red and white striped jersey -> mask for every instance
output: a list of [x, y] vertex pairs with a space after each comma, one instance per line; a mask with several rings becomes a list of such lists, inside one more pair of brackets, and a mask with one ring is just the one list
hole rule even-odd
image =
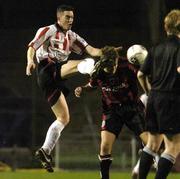
[[37, 32], [34, 38], [29, 44], [29, 46], [30, 46], [36, 50], [36, 57], [38, 62], [44, 59], [49, 57], [58, 60], [59, 62], [68, 60], [68, 57], [72, 51], [78, 54], [81, 54], [84, 50], [88, 43], [76, 33], [70, 30], [69, 29], [66, 33], [62, 32], [61, 28], [56, 24], [55, 24], [40, 28]]

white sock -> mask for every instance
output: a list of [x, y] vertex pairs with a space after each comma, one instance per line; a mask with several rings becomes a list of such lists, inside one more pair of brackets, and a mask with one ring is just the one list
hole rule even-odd
[[57, 120], [53, 122], [49, 128], [47, 132], [45, 141], [42, 147], [47, 154], [50, 154], [51, 152], [54, 148], [61, 134], [61, 132], [64, 128], [65, 127], [63, 123]]
[[160, 158], [161, 157], [157, 154], [155, 157], [155, 162], [158, 163]]
[[158, 168], [158, 164], [160, 157], [157, 153], [155, 157], [154, 156], [154, 161], [153, 166], [157, 171]]
[[137, 161], [137, 163], [133, 169], [133, 172], [138, 173], [139, 173], [139, 171], [140, 159]]

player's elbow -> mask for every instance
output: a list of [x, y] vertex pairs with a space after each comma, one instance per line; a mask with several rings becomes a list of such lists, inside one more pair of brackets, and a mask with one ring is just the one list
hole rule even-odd
[[144, 76], [143, 72], [139, 71], [138, 70], [137, 77], [139, 79], [145, 78], [144, 77]]

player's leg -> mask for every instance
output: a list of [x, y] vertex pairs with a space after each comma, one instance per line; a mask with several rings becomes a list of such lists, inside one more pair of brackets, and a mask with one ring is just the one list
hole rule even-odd
[[101, 138], [100, 153], [99, 157], [100, 163], [100, 167], [101, 179], [109, 179], [109, 169], [112, 162], [112, 156], [111, 158], [112, 148], [113, 144], [116, 138], [115, 134], [112, 133], [107, 131], [102, 131], [101, 134]]
[[163, 135], [159, 134], [155, 134], [149, 133], [147, 145], [143, 148], [140, 159], [139, 175], [139, 179], [146, 179], [146, 178], [151, 167], [153, 163], [154, 158], [159, 149], [163, 139]]
[[79, 72], [83, 74], [91, 74], [89, 73], [93, 70], [94, 66], [94, 60], [90, 58], [86, 58], [88, 59], [80, 60], [69, 60], [66, 64], [62, 65], [61, 70], [61, 77], [63, 78], [67, 78], [73, 75], [78, 72]]
[[164, 152], [162, 153], [158, 163], [158, 168], [155, 179], [165, 179], [167, 177], [171, 170], [179, 153], [180, 149], [180, 134], [175, 134], [177, 135], [166, 135], [164, 136], [165, 148]]
[[102, 120], [101, 131], [101, 139], [100, 152], [99, 159], [100, 161], [101, 179], [109, 179], [109, 172], [110, 166], [112, 162], [112, 156], [111, 156], [113, 144], [114, 144], [115, 140], [118, 136], [124, 124], [124, 117], [121, 110], [120, 111], [121, 105], [112, 105], [109, 109], [108, 107], [104, 109], [103, 110]]
[[[137, 103], [139, 104], [130, 105], [128, 109], [129, 109], [128, 114], [131, 114], [128, 119], [127, 119], [125, 123], [128, 128], [132, 131], [133, 131], [135, 135], [141, 142], [141, 148], [145, 145], [147, 144], [148, 137], [148, 133], [145, 129], [144, 109], [144, 107], [141, 103]], [[139, 170], [139, 161], [138, 159], [137, 163], [133, 169], [131, 175], [133, 179], [137, 179], [138, 178]]]
[[45, 140], [43, 146], [36, 152], [36, 156], [41, 162], [45, 169], [50, 172], [53, 172], [51, 161], [52, 160], [50, 156], [50, 155], [56, 144], [60, 136], [62, 131], [69, 121], [69, 112], [65, 97], [64, 96], [62, 92], [58, 100], [57, 101], [51, 108], [54, 113], [56, 117], [56, 119], [50, 126], [47, 132]]
[[180, 132], [179, 134], [180, 129], [180, 125], [179, 121], [180, 117], [180, 113], [179, 109], [180, 103], [180, 96], [174, 93], [168, 95], [163, 93], [161, 95], [161, 93], [157, 96], [159, 96], [159, 100], [158, 106], [160, 106], [160, 104], [163, 104], [163, 107], [159, 108], [158, 112], [159, 116], [159, 129], [163, 134], [164, 132], [164, 137], [165, 149], [163, 153], [162, 153], [158, 163], [158, 170], [156, 175], [156, 179], [166, 178], [170, 171], [180, 150]]
[[51, 164], [52, 159], [50, 155], [56, 143], [59, 138], [62, 131], [69, 121], [69, 112], [67, 104], [64, 95], [61, 91], [63, 91], [64, 87], [60, 76], [59, 75], [59, 66], [51, 61], [50, 62], [47, 58], [38, 64], [37, 71], [38, 83], [43, 93], [56, 117], [56, 119], [50, 126], [47, 132], [47, 133], [44, 144], [43, 145], [40, 149], [36, 151], [36, 157], [38, 158], [45, 169], [50, 172], [53, 172], [52, 163]]
[[[143, 144], [146, 145], [148, 140], [148, 132], [143, 132], [144, 133], [140, 134], [140, 137]], [[157, 169], [157, 165], [159, 160], [159, 154], [160, 156], [159, 152], [160, 154], [160, 150], [157, 154], [156, 152], [156, 155], [154, 159], [153, 167], [156, 169]]]
[[[139, 170], [140, 160], [139, 158], [138, 160], [132, 171], [132, 179], [137, 179], [139, 174]], [[148, 136], [148, 132], [144, 131], [139, 135], [139, 137], [141, 141], [141, 145], [142, 147], [147, 144]], [[142, 149], [141, 147], [140, 152]]]
[[62, 92], [58, 100], [51, 108], [54, 113], [56, 117], [56, 119], [51, 125], [48, 130], [45, 141], [42, 147], [46, 152], [46, 153], [50, 154], [58, 140], [62, 131], [64, 128], [69, 122], [69, 112], [65, 97], [64, 96]]
[[148, 138], [148, 132], [147, 131], [143, 131], [139, 136], [140, 140], [141, 139], [143, 146], [147, 144]]

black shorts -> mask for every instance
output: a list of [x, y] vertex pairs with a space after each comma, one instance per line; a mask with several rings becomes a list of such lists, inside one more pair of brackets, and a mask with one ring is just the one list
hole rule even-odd
[[51, 106], [53, 106], [57, 101], [60, 96], [61, 92], [63, 92], [66, 97], [69, 91], [65, 86], [65, 80], [62, 79], [60, 75], [60, 71], [62, 64], [60, 64], [49, 59], [45, 59], [39, 62], [37, 69], [37, 78], [38, 84], [42, 90], [45, 98], [46, 98], [50, 105]]
[[138, 136], [143, 132], [145, 131], [144, 109], [143, 105], [142, 105], [138, 103], [136, 104], [124, 104], [126, 105], [119, 104], [115, 104], [107, 110], [103, 112], [102, 119], [102, 123], [101, 130], [105, 130], [110, 132], [116, 135], [117, 138], [120, 132], [124, 124], [132, 131], [133, 131], [136, 136]]
[[151, 92], [148, 99], [146, 115], [147, 125], [147, 130], [153, 133], [175, 134], [180, 133], [180, 94], [171, 93], [163, 92], [151, 91]]

